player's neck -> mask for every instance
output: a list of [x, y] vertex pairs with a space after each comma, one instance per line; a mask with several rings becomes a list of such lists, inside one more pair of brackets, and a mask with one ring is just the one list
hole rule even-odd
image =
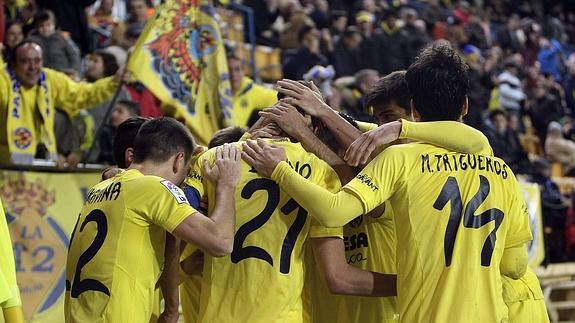
[[166, 162], [161, 164], [155, 163], [151, 161], [146, 161], [139, 163], [132, 163], [128, 169], [136, 169], [144, 175], [149, 175], [161, 177], [168, 180], [172, 181], [173, 173], [172, 167], [171, 163]]

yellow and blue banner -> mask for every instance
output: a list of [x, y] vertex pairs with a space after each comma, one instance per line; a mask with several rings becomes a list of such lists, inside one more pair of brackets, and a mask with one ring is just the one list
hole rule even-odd
[[140, 37], [128, 62], [128, 68], [134, 78], [141, 82], [160, 99], [167, 114], [184, 122], [199, 142], [205, 144], [209, 141], [214, 132], [223, 127], [234, 124], [232, 109], [232, 95], [224, 45], [214, 6], [209, 0], [169, 0], [158, 9]]
[[17, 280], [20, 290], [25, 318], [27, 322], [60, 323], [64, 321], [65, 266], [70, 236], [89, 188], [100, 181], [100, 173], [56, 173], [26, 172], [2, 170], [0, 174], [0, 195], [4, 208], [12, 241], [16, 267]]
[[525, 200], [530, 219], [529, 218], [533, 239], [528, 245], [528, 257], [531, 268], [536, 268], [541, 264], [545, 257], [545, 249], [544, 245], [541, 203], [541, 198], [539, 186], [535, 183], [519, 182], [520, 189]]

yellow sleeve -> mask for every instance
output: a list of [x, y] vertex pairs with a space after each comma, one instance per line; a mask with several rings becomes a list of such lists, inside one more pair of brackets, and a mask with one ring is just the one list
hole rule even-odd
[[[323, 171], [313, 175], [314, 179], [318, 182], [320, 186], [332, 193], [335, 193], [341, 189], [341, 183], [337, 174], [330, 166], [320, 159], [314, 158], [316, 164], [312, 169]], [[310, 238], [316, 238], [335, 237], [343, 239], [343, 227], [332, 228], [324, 227], [314, 218], [318, 217], [312, 215], [312, 219], [309, 234]]]
[[291, 168], [287, 162], [283, 161], [276, 166], [271, 177], [287, 194], [296, 200], [298, 204], [308, 211], [310, 215], [316, 219], [321, 225], [332, 228], [341, 227], [362, 213], [362, 206], [360, 200], [354, 195], [343, 190], [339, 190], [336, 194], [332, 193], [323, 187], [312, 182], [299, 175], [296, 171]]
[[518, 184], [514, 176], [510, 176], [510, 180], [514, 181], [515, 191], [507, 217], [510, 224], [508, 227], [505, 244], [505, 249], [519, 246], [532, 239], [532, 233], [530, 227], [528, 209]]
[[118, 83], [114, 81], [114, 77], [112, 76], [101, 79], [93, 83], [81, 82], [75, 82], [66, 75], [62, 73], [48, 69], [44, 69], [47, 79], [54, 105], [62, 109], [72, 117], [76, 115], [80, 109], [95, 107], [111, 99], [118, 87]]
[[84, 112], [81, 116], [81, 118], [80, 122], [84, 122], [84, 128], [85, 132], [84, 134], [84, 138], [82, 138], [82, 142], [79, 148], [81, 152], [87, 152], [90, 148], [92, 145], [94, 141], [94, 121], [92, 117], [89, 113]]
[[[146, 205], [146, 208], [141, 210], [142, 216], [147, 217], [149, 221], [158, 225], [170, 233], [184, 220], [189, 216], [197, 212], [189, 203], [183, 191], [177, 186], [169, 181], [154, 177], [145, 182], [145, 185], [139, 189], [143, 192], [139, 199], [140, 201], [133, 201], [135, 206]], [[153, 199], [154, 203], [150, 203]]]
[[402, 123], [400, 139], [411, 139], [427, 143], [453, 151], [464, 153], [485, 155], [489, 156], [493, 156], [493, 152], [488, 140], [484, 134], [477, 130], [460, 122], [454, 121], [414, 122], [402, 119]]
[[363, 210], [362, 214], [366, 214], [388, 200], [395, 191], [396, 185], [402, 178], [404, 170], [404, 163], [401, 158], [401, 149], [397, 149], [399, 146], [393, 146], [388, 148], [381, 153], [373, 160], [352, 180], [342, 188], [352, 193], [361, 201]]
[[22, 305], [16, 277], [14, 256], [12, 248], [12, 245], [5, 214], [0, 201], [0, 307], [5, 308], [20, 306]]
[[376, 129], [378, 126], [377, 124], [360, 121], [355, 120], [357, 121], [356, 122], [360, 131], [363, 133]]

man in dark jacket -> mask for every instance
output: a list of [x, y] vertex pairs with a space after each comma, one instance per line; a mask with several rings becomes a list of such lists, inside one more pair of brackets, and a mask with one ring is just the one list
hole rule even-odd
[[360, 70], [362, 65], [360, 53], [360, 47], [362, 39], [361, 35], [358, 29], [353, 26], [348, 26], [344, 32], [339, 42], [335, 44], [335, 47], [332, 56], [332, 63], [335, 69], [337, 77], [348, 76], [353, 75]]

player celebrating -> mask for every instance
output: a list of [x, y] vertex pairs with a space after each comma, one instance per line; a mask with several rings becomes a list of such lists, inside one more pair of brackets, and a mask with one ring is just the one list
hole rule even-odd
[[[391, 147], [380, 154], [353, 180], [334, 195], [297, 175], [287, 164], [282, 149], [260, 142], [244, 144], [244, 159], [265, 176], [269, 176], [289, 194], [327, 226], [340, 226], [361, 214], [365, 214], [389, 199], [396, 215], [398, 283], [398, 302], [401, 322], [475, 322], [479, 321], [498, 322], [507, 319], [507, 310], [501, 296], [500, 271], [513, 278], [520, 278], [525, 271], [527, 254], [524, 243], [531, 239], [528, 219], [515, 177], [502, 160], [481, 155], [462, 154], [426, 144], [416, 143]], [[435, 43], [423, 51], [414, 64], [407, 71], [406, 78], [412, 97], [412, 113], [419, 121], [459, 120], [467, 109], [468, 71], [463, 59], [446, 44]]]
[[[65, 307], [66, 322], [150, 322], [154, 303], [154, 291], [162, 270], [166, 238], [166, 231], [181, 239], [198, 246], [214, 256], [223, 256], [231, 252], [235, 224], [234, 199], [233, 192], [239, 179], [239, 163], [238, 152], [234, 147], [226, 146], [216, 152], [215, 165], [211, 168], [206, 164], [205, 177], [216, 184], [215, 203], [209, 218], [198, 212], [190, 206], [184, 194], [176, 185], [184, 181], [195, 144], [189, 131], [174, 119], [164, 118], [149, 121], [142, 125], [134, 142], [134, 160], [128, 171], [119, 174], [91, 188], [72, 235], [67, 261]], [[177, 316], [177, 308], [170, 308], [165, 316]]]

